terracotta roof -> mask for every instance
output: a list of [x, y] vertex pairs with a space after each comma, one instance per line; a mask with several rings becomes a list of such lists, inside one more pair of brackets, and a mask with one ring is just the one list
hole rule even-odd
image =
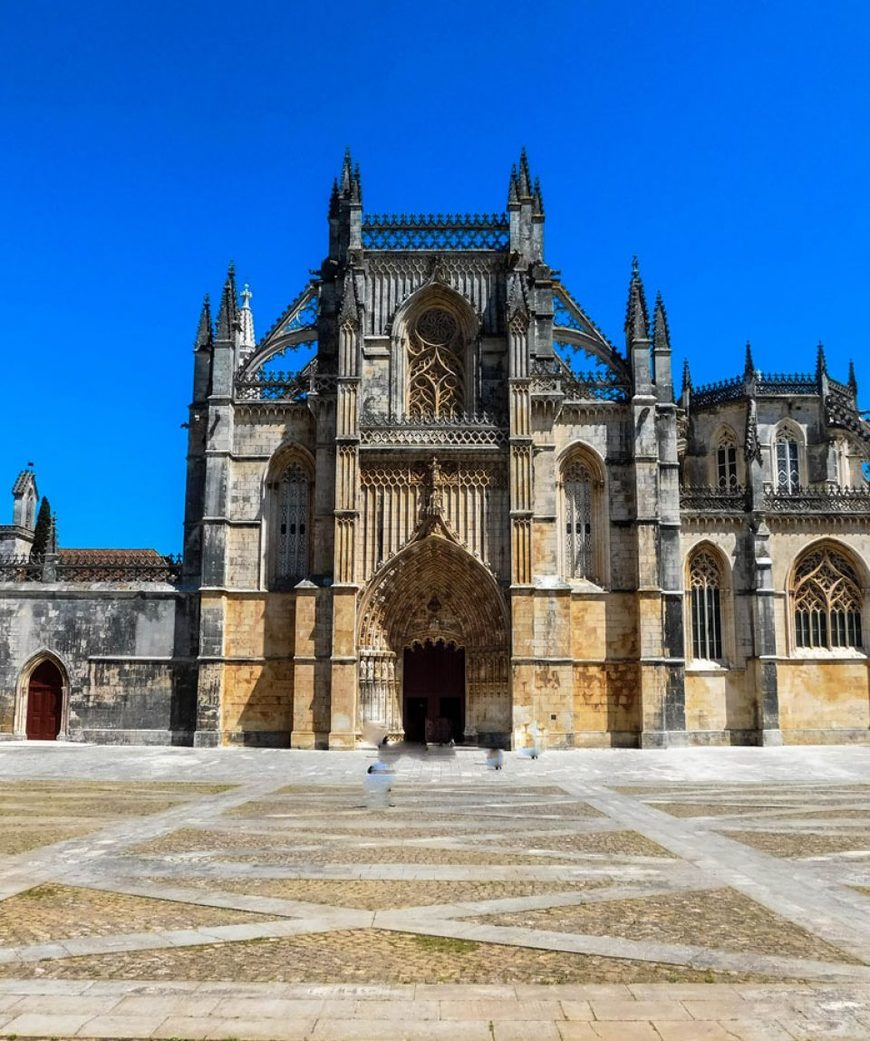
[[82, 564], [113, 561], [144, 564], [159, 563], [164, 560], [164, 556], [153, 549], [137, 549], [61, 548], [58, 552], [61, 562], [69, 564]]

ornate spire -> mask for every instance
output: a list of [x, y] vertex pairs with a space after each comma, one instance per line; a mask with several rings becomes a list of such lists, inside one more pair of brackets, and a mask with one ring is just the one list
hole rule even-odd
[[507, 290], [507, 319], [509, 323], [518, 317], [528, 321], [528, 310], [525, 289], [522, 278], [516, 271], [509, 275]]
[[517, 203], [519, 198], [519, 182], [516, 164], [513, 164], [512, 167], [509, 182], [508, 204]]
[[656, 297], [656, 301], [654, 310], [653, 329], [653, 343], [654, 349], [670, 351], [670, 345], [669, 330], [666, 312], [660, 291]]
[[245, 283], [241, 294], [242, 306], [238, 313], [240, 328], [240, 352], [242, 361], [246, 360], [256, 347], [256, 341], [254, 327], [254, 320], [250, 302], [252, 295], [249, 285]]
[[857, 398], [858, 388], [853, 359], [849, 359], [849, 366], [847, 384], [854, 398]]
[[748, 382], [754, 379], [755, 373], [756, 371], [753, 359], [750, 341], [747, 340], [745, 350], [744, 379]]
[[208, 294], [205, 294], [203, 301], [198, 323], [194, 344], [194, 351], [205, 350], [211, 349], [213, 337], [213, 332], [210, 308], [210, 299]]
[[348, 197], [350, 192], [353, 179], [353, 166], [350, 148], [346, 147], [343, 161], [340, 186], [341, 190], [342, 197]]
[[632, 262], [632, 271], [629, 290], [625, 328], [628, 341], [649, 339], [649, 320], [643, 285], [639, 271], [638, 257], [634, 256]]
[[532, 186], [527, 155], [525, 146], [521, 150], [519, 165], [518, 190], [520, 198], [530, 198], [532, 195]]
[[534, 181], [533, 198], [533, 213], [543, 216], [544, 214], [544, 206], [540, 184], [540, 180], [537, 176]]
[[359, 321], [358, 305], [354, 278], [351, 270], [346, 270], [344, 280], [342, 301], [338, 319], [341, 325], [350, 324], [356, 326]]
[[339, 191], [338, 180], [334, 178], [330, 197], [328, 211], [328, 217], [331, 219], [337, 218], [339, 209]]
[[232, 339], [237, 319], [237, 300], [234, 263], [230, 262], [221, 298], [221, 302], [217, 321], [216, 338], [220, 340], [228, 340]]
[[692, 390], [693, 386], [688, 357], [686, 358], [683, 364], [681, 396], [684, 396]]
[[754, 462], [761, 463], [761, 447], [758, 434], [756, 398], [750, 397], [747, 407], [744, 441], [745, 460], [749, 463]]
[[350, 195], [351, 201], [362, 204], [362, 194], [360, 168], [358, 162], [354, 167]]
[[827, 374], [827, 370], [826, 359], [823, 345], [820, 340], [817, 346], [816, 377], [820, 381], [822, 377]]

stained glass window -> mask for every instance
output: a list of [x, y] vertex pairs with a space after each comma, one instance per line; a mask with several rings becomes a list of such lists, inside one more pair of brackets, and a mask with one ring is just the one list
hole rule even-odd
[[717, 487], [722, 490], [733, 490], [738, 487], [737, 466], [737, 449], [736, 440], [733, 434], [726, 432], [720, 437], [717, 449]]
[[776, 439], [776, 485], [778, 492], [796, 492], [800, 486], [799, 464], [798, 457], [798, 443], [794, 435], [789, 432], [781, 432]]
[[593, 479], [587, 468], [581, 462], [573, 462], [564, 473], [564, 501], [566, 532], [566, 550], [568, 577], [594, 579], [592, 513]]
[[693, 659], [719, 661], [722, 657], [721, 597], [720, 593], [721, 579], [719, 564], [711, 553], [701, 550], [693, 556], [690, 568], [692, 644]]
[[277, 507], [277, 530], [276, 577], [281, 584], [299, 581], [308, 574], [309, 518], [309, 483], [307, 474], [300, 464], [294, 462], [285, 471], [278, 484]]

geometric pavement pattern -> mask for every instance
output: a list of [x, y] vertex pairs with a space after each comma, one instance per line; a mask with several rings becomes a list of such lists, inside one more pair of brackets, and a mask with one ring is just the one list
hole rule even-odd
[[259, 751], [76, 750], [33, 745], [0, 748], [0, 1035], [73, 1037], [477, 1038], [502, 1041], [521, 1034], [545, 1039], [870, 1038], [870, 781], [864, 749], [824, 750], [741, 750], [730, 757], [715, 750], [681, 750], [686, 767], [668, 775], [664, 752], [548, 753], [536, 763], [509, 755], [503, 772], [487, 771], [482, 752], [400, 754], [390, 808], [367, 808], [361, 778], [374, 753], [323, 754]]

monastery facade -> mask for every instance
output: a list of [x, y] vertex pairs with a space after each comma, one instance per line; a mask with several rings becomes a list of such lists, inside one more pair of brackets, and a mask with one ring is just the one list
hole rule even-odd
[[858, 408], [854, 370], [843, 383], [830, 376], [821, 347], [812, 373], [775, 376], [757, 368], [749, 347], [739, 376], [696, 389], [687, 368], [675, 393], [667, 316], [660, 296], [650, 312], [636, 263], [630, 278], [623, 350], [612, 346], [544, 259], [544, 201], [524, 155], [511, 174], [505, 214], [377, 216], [363, 212], [361, 176], [348, 155], [329, 202], [329, 253], [315, 276], [258, 342], [249, 294], [229, 272], [214, 323], [206, 301], [194, 344], [182, 561], [148, 551], [65, 550], [52, 536], [38, 559], [31, 552], [38, 492], [30, 469], [15, 481], [13, 524], [0, 528], [0, 738], [350, 749], [371, 722], [396, 739], [522, 748], [539, 729], [550, 748], [866, 741], [870, 732], [869, 617], [870, 495], [864, 474], [870, 431]]

